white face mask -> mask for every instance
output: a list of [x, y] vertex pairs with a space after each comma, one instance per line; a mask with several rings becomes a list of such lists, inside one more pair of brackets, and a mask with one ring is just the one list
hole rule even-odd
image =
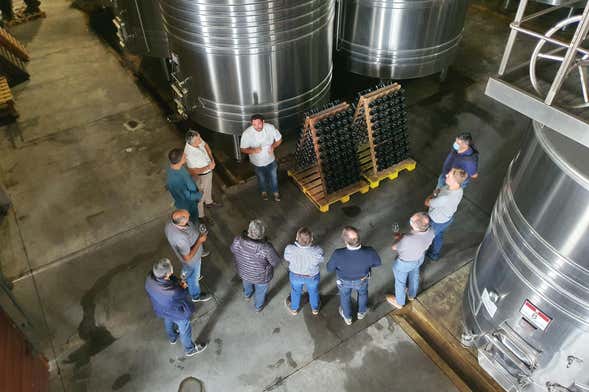
[[459, 151], [460, 147], [458, 143], [454, 142], [456, 143], [453, 143], [453, 146], [452, 146], [455, 151]]

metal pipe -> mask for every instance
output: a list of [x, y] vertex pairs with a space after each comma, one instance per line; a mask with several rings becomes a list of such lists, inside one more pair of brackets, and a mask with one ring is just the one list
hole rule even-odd
[[233, 139], [234, 155], [235, 159], [237, 162], [241, 162], [242, 158], [242, 156], [240, 146], [240, 136], [236, 134], [233, 134]]
[[575, 58], [577, 52], [580, 45], [585, 39], [589, 30], [589, 3], [584, 10], [581, 22], [579, 24], [571, 42], [571, 44], [565, 55], [564, 59], [550, 88], [546, 97], [545, 102], [548, 105], [552, 105], [553, 102], [564, 81], [569, 70], [569, 68]]
[[151, 48], [148, 40], [146, 34], [143, 22], [143, 19], [141, 11], [138, 4], [137, 0], [133, 0], [137, 13], [141, 31], [147, 50], [148, 53], [151, 52]]
[[[512, 26], [513, 29], [523, 33], [534, 37], [554, 44], [565, 48], [569, 48], [571, 44], [556, 39], [534, 31], [520, 27]], [[577, 47], [577, 51], [585, 55], [589, 55], [589, 50], [583, 48]]]
[[[501, 76], [505, 73], [512, 50], [516, 40], [518, 31], [512, 28], [510, 33], [500, 65], [498, 74]], [[522, 20], [528, 0], [521, 0], [516, 13], [514, 21], [512, 25], [517, 22], [518, 24]]]

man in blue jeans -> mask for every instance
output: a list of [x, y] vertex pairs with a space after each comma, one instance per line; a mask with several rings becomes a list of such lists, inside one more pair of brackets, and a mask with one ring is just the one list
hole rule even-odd
[[272, 280], [274, 268], [280, 263], [281, 259], [270, 242], [265, 237], [265, 227], [262, 221], [255, 219], [249, 223], [248, 230], [241, 235], [235, 238], [230, 248], [234, 256], [234, 261], [237, 272], [243, 282], [245, 300], [248, 301], [254, 296], [255, 312], [261, 312], [264, 308], [267, 290], [270, 282]]
[[190, 320], [191, 316], [194, 311], [194, 306], [188, 299], [185, 290], [180, 286], [182, 285], [173, 274], [173, 268], [170, 260], [164, 258], [155, 263], [145, 282], [145, 289], [151, 301], [155, 313], [158, 317], [163, 319], [166, 332], [168, 336], [170, 344], [176, 344], [179, 337], [185, 351], [186, 356], [192, 356], [205, 350], [207, 345], [193, 342]]
[[274, 151], [282, 142], [282, 138], [280, 132], [271, 124], [264, 122], [264, 117], [260, 114], [256, 114], [251, 117], [251, 126], [246, 129], [241, 136], [240, 147], [242, 153], [249, 155], [250, 162], [254, 165], [255, 172], [257, 177], [258, 185], [263, 200], [268, 200], [268, 185], [269, 185], [275, 201], [280, 201], [280, 197], [278, 188], [277, 167]]
[[453, 221], [453, 217], [463, 196], [463, 190], [461, 186], [468, 176], [465, 171], [459, 168], [452, 168], [446, 176], [446, 184], [437, 194], [435, 193], [427, 197], [424, 204], [429, 208], [428, 213], [435, 236], [433, 241], [430, 247], [426, 253], [427, 257], [436, 262], [440, 258], [440, 254], [443, 243], [443, 237], [444, 233]]
[[357, 319], [362, 320], [368, 311], [368, 282], [370, 277], [371, 269], [382, 264], [381, 260], [377, 252], [371, 247], [361, 245], [358, 229], [347, 225], [343, 230], [342, 235], [342, 239], [347, 247], [335, 250], [327, 264], [327, 271], [331, 272], [336, 271], [337, 278], [336, 283], [340, 296], [340, 305], [339, 312], [344, 321], [348, 326], [352, 324], [352, 316], [351, 295], [354, 290], [358, 292], [358, 306]]
[[319, 292], [320, 273], [319, 266], [324, 260], [324, 252], [322, 248], [313, 244], [313, 233], [308, 227], [301, 227], [296, 234], [296, 240], [294, 244], [287, 245], [284, 252], [284, 259], [288, 263], [291, 288], [290, 300], [286, 297], [285, 304], [287, 309], [291, 315], [297, 315], [300, 309], [300, 303], [303, 287], [306, 286], [309, 296], [309, 301], [311, 306], [312, 314], [316, 316], [319, 312], [320, 301]]
[[183, 278], [186, 283], [193, 302], [204, 302], [211, 299], [211, 295], [201, 292], [199, 283], [201, 268], [201, 258], [205, 256], [203, 248], [204, 244], [207, 239], [207, 233], [200, 233], [194, 223], [190, 221], [190, 213], [186, 210], [176, 210], [172, 214], [170, 221], [165, 225], [165, 235], [172, 249], [182, 264], [182, 272]]
[[419, 270], [424, 261], [426, 251], [433, 241], [434, 234], [430, 227], [430, 220], [427, 213], [419, 212], [412, 215], [410, 222], [411, 232], [405, 235], [398, 233], [394, 234], [396, 242], [392, 245], [392, 250], [397, 252], [398, 256], [393, 263], [393, 271], [395, 279], [395, 295], [387, 295], [386, 300], [392, 305], [397, 308], [402, 308], [406, 303], [406, 289], [408, 280], [408, 299], [411, 301], [416, 297], [419, 284]]

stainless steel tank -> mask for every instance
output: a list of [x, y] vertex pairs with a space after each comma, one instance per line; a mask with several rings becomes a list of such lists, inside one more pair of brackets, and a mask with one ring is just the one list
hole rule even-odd
[[328, 96], [332, 75], [333, 22], [335, 11], [334, 0], [160, 0], [163, 18], [170, 44], [173, 87], [178, 111], [206, 127], [215, 131], [236, 135], [241, 133], [253, 113], [261, 113], [282, 129], [297, 125], [303, 111], [323, 101]]
[[404, 79], [421, 77], [445, 70], [453, 61], [462, 36], [468, 0], [341, 0], [342, 8], [341, 13], [342, 17], [338, 24], [338, 49], [346, 59], [349, 70], [355, 73], [383, 79]]
[[473, 264], [464, 299], [465, 343], [474, 343], [477, 347], [479, 363], [508, 391], [587, 392], [589, 386], [589, 149], [535, 122], [529, 139], [510, 165], [504, 185], [496, 203], [488, 230]]
[[163, 58], [169, 57], [169, 53], [168, 42], [163, 25], [159, 4], [157, 0], [111, 0], [116, 17], [113, 21], [116, 27], [120, 45], [125, 48], [131, 53], [139, 55]]

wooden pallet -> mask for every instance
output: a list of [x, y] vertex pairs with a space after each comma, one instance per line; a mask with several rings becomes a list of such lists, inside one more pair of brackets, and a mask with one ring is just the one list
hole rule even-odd
[[381, 181], [388, 179], [393, 180], [397, 178], [399, 174], [399, 172], [405, 170], [409, 171], [413, 171], [416, 166], [416, 162], [412, 159], [406, 159], [390, 167], [375, 174], [370, 170], [363, 172], [363, 176], [368, 182], [371, 189], [374, 189], [379, 187]]
[[0, 27], [0, 44], [9, 50], [15, 55], [25, 62], [31, 60], [29, 54], [23, 44], [19, 41], [12, 35], [6, 30]]
[[313, 167], [299, 171], [288, 171], [288, 174], [294, 181], [299, 188], [312, 203], [323, 213], [328, 212], [330, 205], [338, 202], [347, 203], [352, 195], [358, 192], [362, 194], [369, 192], [369, 184], [362, 180], [355, 184], [353, 184], [334, 193], [326, 195], [323, 187], [323, 183], [318, 165], [314, 165]]
[[18, 113], [15, 107], [14, 99], [7, 80], [4, 76], [0, 76], [0, 117], [3, 118], [10, 117], [14, 118], [18, 117]]
[[1, 45], [0, 48], [0, 75], [4, 75], [8, 81], [9, 85], [13, 86], [24, 81], [29, 79], [29, 75], [22, 60], [16, 56], [9, 50]]

